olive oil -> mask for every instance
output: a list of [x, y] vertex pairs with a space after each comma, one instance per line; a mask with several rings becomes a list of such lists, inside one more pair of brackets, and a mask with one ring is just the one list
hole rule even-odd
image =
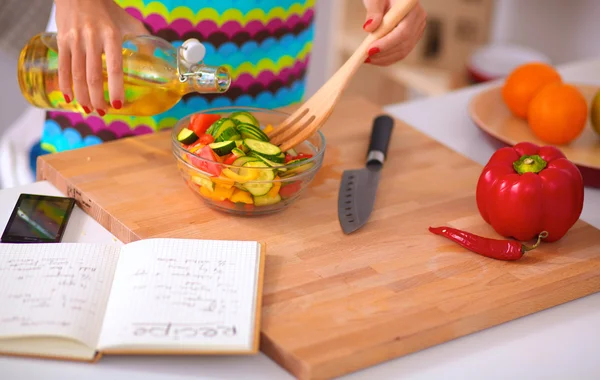
[[[222, 93], [228, 90], [231, 80], [229, 73], [225, 67], [213, 67], [187, 61], [185, 51], [176, 48], [165, 40], [152, 36], [139, 36], [125, 41], [122, 49], [125, 97], [121, 109], [116, 109], [111, 106], [108, 90], [107, 73], [104, 55], [102, 57], [104, 80], [104, 97], [109, 107], [106, 113], [139, 116], [151, 116], [167, 111], [180, 101], [183, 96], [189, 93]], [[58, 49], [55, 33], [41, 33], [31, 39], [21, 52], [18, 64], [18, 79], [21, 91], [26, 100], [34, 106], [45, 109], [71, 111], [85, 113], [82, 107], [75, 98], [68, 104], [59, 88], [58, 71]]]

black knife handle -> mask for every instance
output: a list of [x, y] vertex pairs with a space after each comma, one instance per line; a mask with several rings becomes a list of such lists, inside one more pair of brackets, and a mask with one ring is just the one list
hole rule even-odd
[[367, 159], [367, 164], [378, 163], [382, 166], [386, 157], [392, 132], [394, 125], [394, 120], [390, 116], [384, 115], [379, 115], [374, 121], [372, 128]]

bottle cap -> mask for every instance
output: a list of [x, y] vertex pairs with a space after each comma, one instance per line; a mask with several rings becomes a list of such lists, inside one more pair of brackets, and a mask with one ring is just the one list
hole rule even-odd
[[198, 39], [192, 38], [185, 41], [181, 46], [182, 50], [182, 56], [183, 60], [185, 60], [188, 65], [192, 65], [198, 63], [202, 61], [206, 53], [206, 49], [202, 43]]

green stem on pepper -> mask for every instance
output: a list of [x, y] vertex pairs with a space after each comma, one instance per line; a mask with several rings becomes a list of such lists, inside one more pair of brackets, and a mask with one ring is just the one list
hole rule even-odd
[[547, 162], [538, 155], [523, 155], [521, 158], [513, 163], [514, 170], [521, 175], [528, 172], [533, 173], [538, 173], [544, 169], [547, 165]]
[[537, 242], [536, 242], [533, 246], [529, 247], [524, 244], [521, 245], [521, 249], [523, 253], [530, 251], [536, 248], [540, 245], [542, 239], [547, 238], [548, 236], [548, 232], [546, 231], [542, 231], [538, 236]]

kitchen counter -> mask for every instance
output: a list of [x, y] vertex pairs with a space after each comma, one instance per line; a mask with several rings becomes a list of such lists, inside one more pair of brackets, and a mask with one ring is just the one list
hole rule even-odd
[[[595, 357], [600, 348], [600, 293], [590, 296], [443, 344], [344, 377], [344, 379], [483, 379], [504, 379], [561, 378], [594, 379], [600, 377], [600, 364]], [[143, 379], [292, 379], [290, 375], [261, 354], [251, 358], [221, 358], [207, 357], [185, 358], [117, 358], [107, 357], [95, 365], [8, 358], [0, 358], [0, 372], [3, 378], [27, 379], [31, 378], [92, 379], [116, 378]], [[388, 107], [387, 111], [456, 151], [483, 165], [496, 148], [469, 120], [466, 109], [467, 103], [471, 96], [483, 86], [478, 86], [435, 98]], [[90, 217], [77, 208], [65, 236], [65, 241], [93, 241], [120, 244], [113, 236]], [[19, 193], [26, 192], [49, 194], [59, 194], [58, 190], [45, 181], [0, 192], [0, 222], [4, 225]], [[600, 84], [600, 60], [575, 63], [560, 68], [566, 81]], [[582, 219], [600, 229], [600, 189], [587, 189]]]

